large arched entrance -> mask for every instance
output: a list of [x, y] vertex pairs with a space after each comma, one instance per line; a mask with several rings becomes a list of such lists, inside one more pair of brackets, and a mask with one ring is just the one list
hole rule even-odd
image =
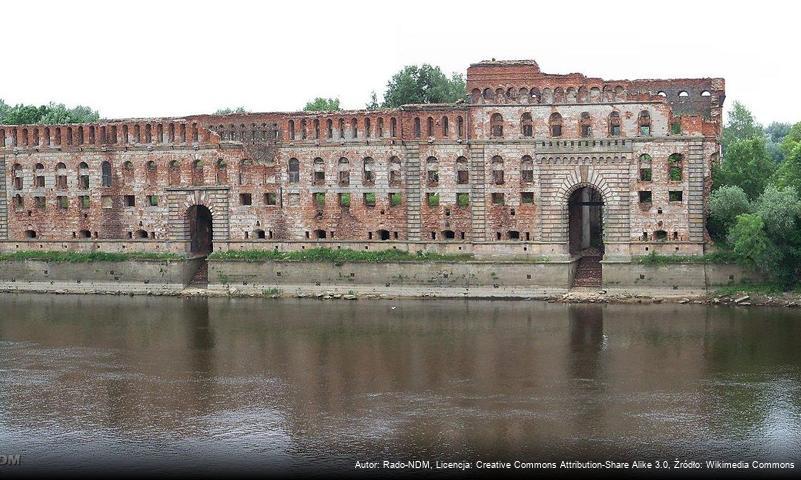
[[193, 205], [187, 209], [187, 218], [189, 226], [190, 244], [190, 253], [198, 255], [207, 255], [213, 251], [213, 240], [212, 215], [210, 210], [205, 205]]
[[579, 257], [573, 282], [573, 286], [601, 287], [602, 266], [600, 262], [604, 254], [603, 231], [603, 198], [600, 192], [592, 186], [584, 186], [574, 191], [569, 198], [568, 202], [569, 222], [569, 236], [568, 247], [571, 257]]

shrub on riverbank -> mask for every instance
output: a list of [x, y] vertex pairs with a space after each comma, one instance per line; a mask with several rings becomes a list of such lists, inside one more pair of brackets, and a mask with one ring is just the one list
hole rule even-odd
[[362, 251], [347, 249], [314, 248], [306, 250], [285, 252], [270, 250], [250, 250], [215, 252], [208, 257], [211, 260], [238, 260], [255, 262], [260, 261], [286, 261], [309, 262], [349, 262], [384, 263], [402, 261], [461, 261], [474, 259], [472, 254], [442, 254], [423, 252], [415, 253], [399, 250], [388, 250]]
[[16, 261], [31, 260], [61, 263], [117, 262], [132, 260], [178, 260], [186, 258], [182, 255], [173, 253], [143, 252], [80, 252], [58, 251], [17, 251], [8, 253], [0, 253], [0, 261]]
[[638, 263], [646, 265], [689, 264], [732, 264], [737, 263], [738, 258], [733, 252], [726, 250], [703, 255], [692, 256], [690, 255], [663, 255], [652, 252], [648, 255], [633, 258]]

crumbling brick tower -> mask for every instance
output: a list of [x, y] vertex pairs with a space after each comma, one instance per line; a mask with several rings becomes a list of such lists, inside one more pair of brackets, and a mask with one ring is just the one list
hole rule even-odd
[[[120, 120], [93, 124], [0, 126], [0, 167], [6, 182], [0, 182], [0, 250], [191, 251], [194, 244], [216, 249], [298, 249], [316, 245], [336, 248], [425, 250], [493, 256], [540, 256], [568, 260], [599, 249], [609, 262], [652, 252], [702, 254], [705, 246], [704, 213], [712, 165], [719, 155], [724, 79], [604, 80], [577, 74], [543, 74], [535, 61], [490, 61], [471, 64], [467, 72], [467, 100], [456, 104], [416, 105], [377, 111], [262, 113]], [[206, 243], [193, 237], [203, 234], [213, 236]]]

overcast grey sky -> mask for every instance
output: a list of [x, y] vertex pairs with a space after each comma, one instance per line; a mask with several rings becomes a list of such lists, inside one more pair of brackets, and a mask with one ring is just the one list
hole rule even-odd
[[381, 94], [390, 76], [404, 65], [424, 62], [441, 66], [445, 72], [464, 72], [469, 64], [486, 58], [509, 59], [534, 58], [546, 73], [576, 72], [607, 78], [725, 77], [728, 107], [736, 99], [750, 107], [760, 121], [801, 121], [801, 95], [795, 93], [801, 74], [801, 62], [798, 58], [799, 8], [794, 2], [709, 2], [674, 0], [670, 2], [624, 1], [605, 2], [451, 2], [406, 0], [393, 2], [331, 1], [258, 2], [253, 0], [100, 2], [75, 0], [64, 2], [40, 0], [34, 4], [19, 1], [4, 3], [0, 31], [5, 40], [0, 95], [7, 103], [45, 103], [51, 100], [93, 106], [106, 118], [183, 115], [242, 105], [252, 111], [298, 110], [313, 96], [339, 96], [344, 108], [363, 108], [372, 89]]

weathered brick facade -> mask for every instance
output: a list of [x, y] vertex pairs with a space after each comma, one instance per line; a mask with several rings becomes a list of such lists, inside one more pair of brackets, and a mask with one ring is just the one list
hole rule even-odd
[[590, 186], [602, 196], [603, 241], [607, 258], [625, 258], [650, 252], [702, 254], [705, 243], [704, 213], [712, 166], [719, 152], [724, 79], [692, 79], [607, 81], [578, 74], [543, 74], [534, 61], [487, 61], [472, 65], [467, 72], [468, 102], [445, 105], [409, 105], [392, 110], [205, 115], [166, 119], [133, 119], [92, 124], [0, 126], [0, 167], [6, 180], [0, 184], [0, 247], [4, 249], [186, 250], [191, 236], [187, 210], [197, 203], [212, 212], [214, 249], [265, 248], [294, 249], [320, 243], [353, 248], [394, 248], [503, 255], [568, 257], [568, 200], [575, 190]]

